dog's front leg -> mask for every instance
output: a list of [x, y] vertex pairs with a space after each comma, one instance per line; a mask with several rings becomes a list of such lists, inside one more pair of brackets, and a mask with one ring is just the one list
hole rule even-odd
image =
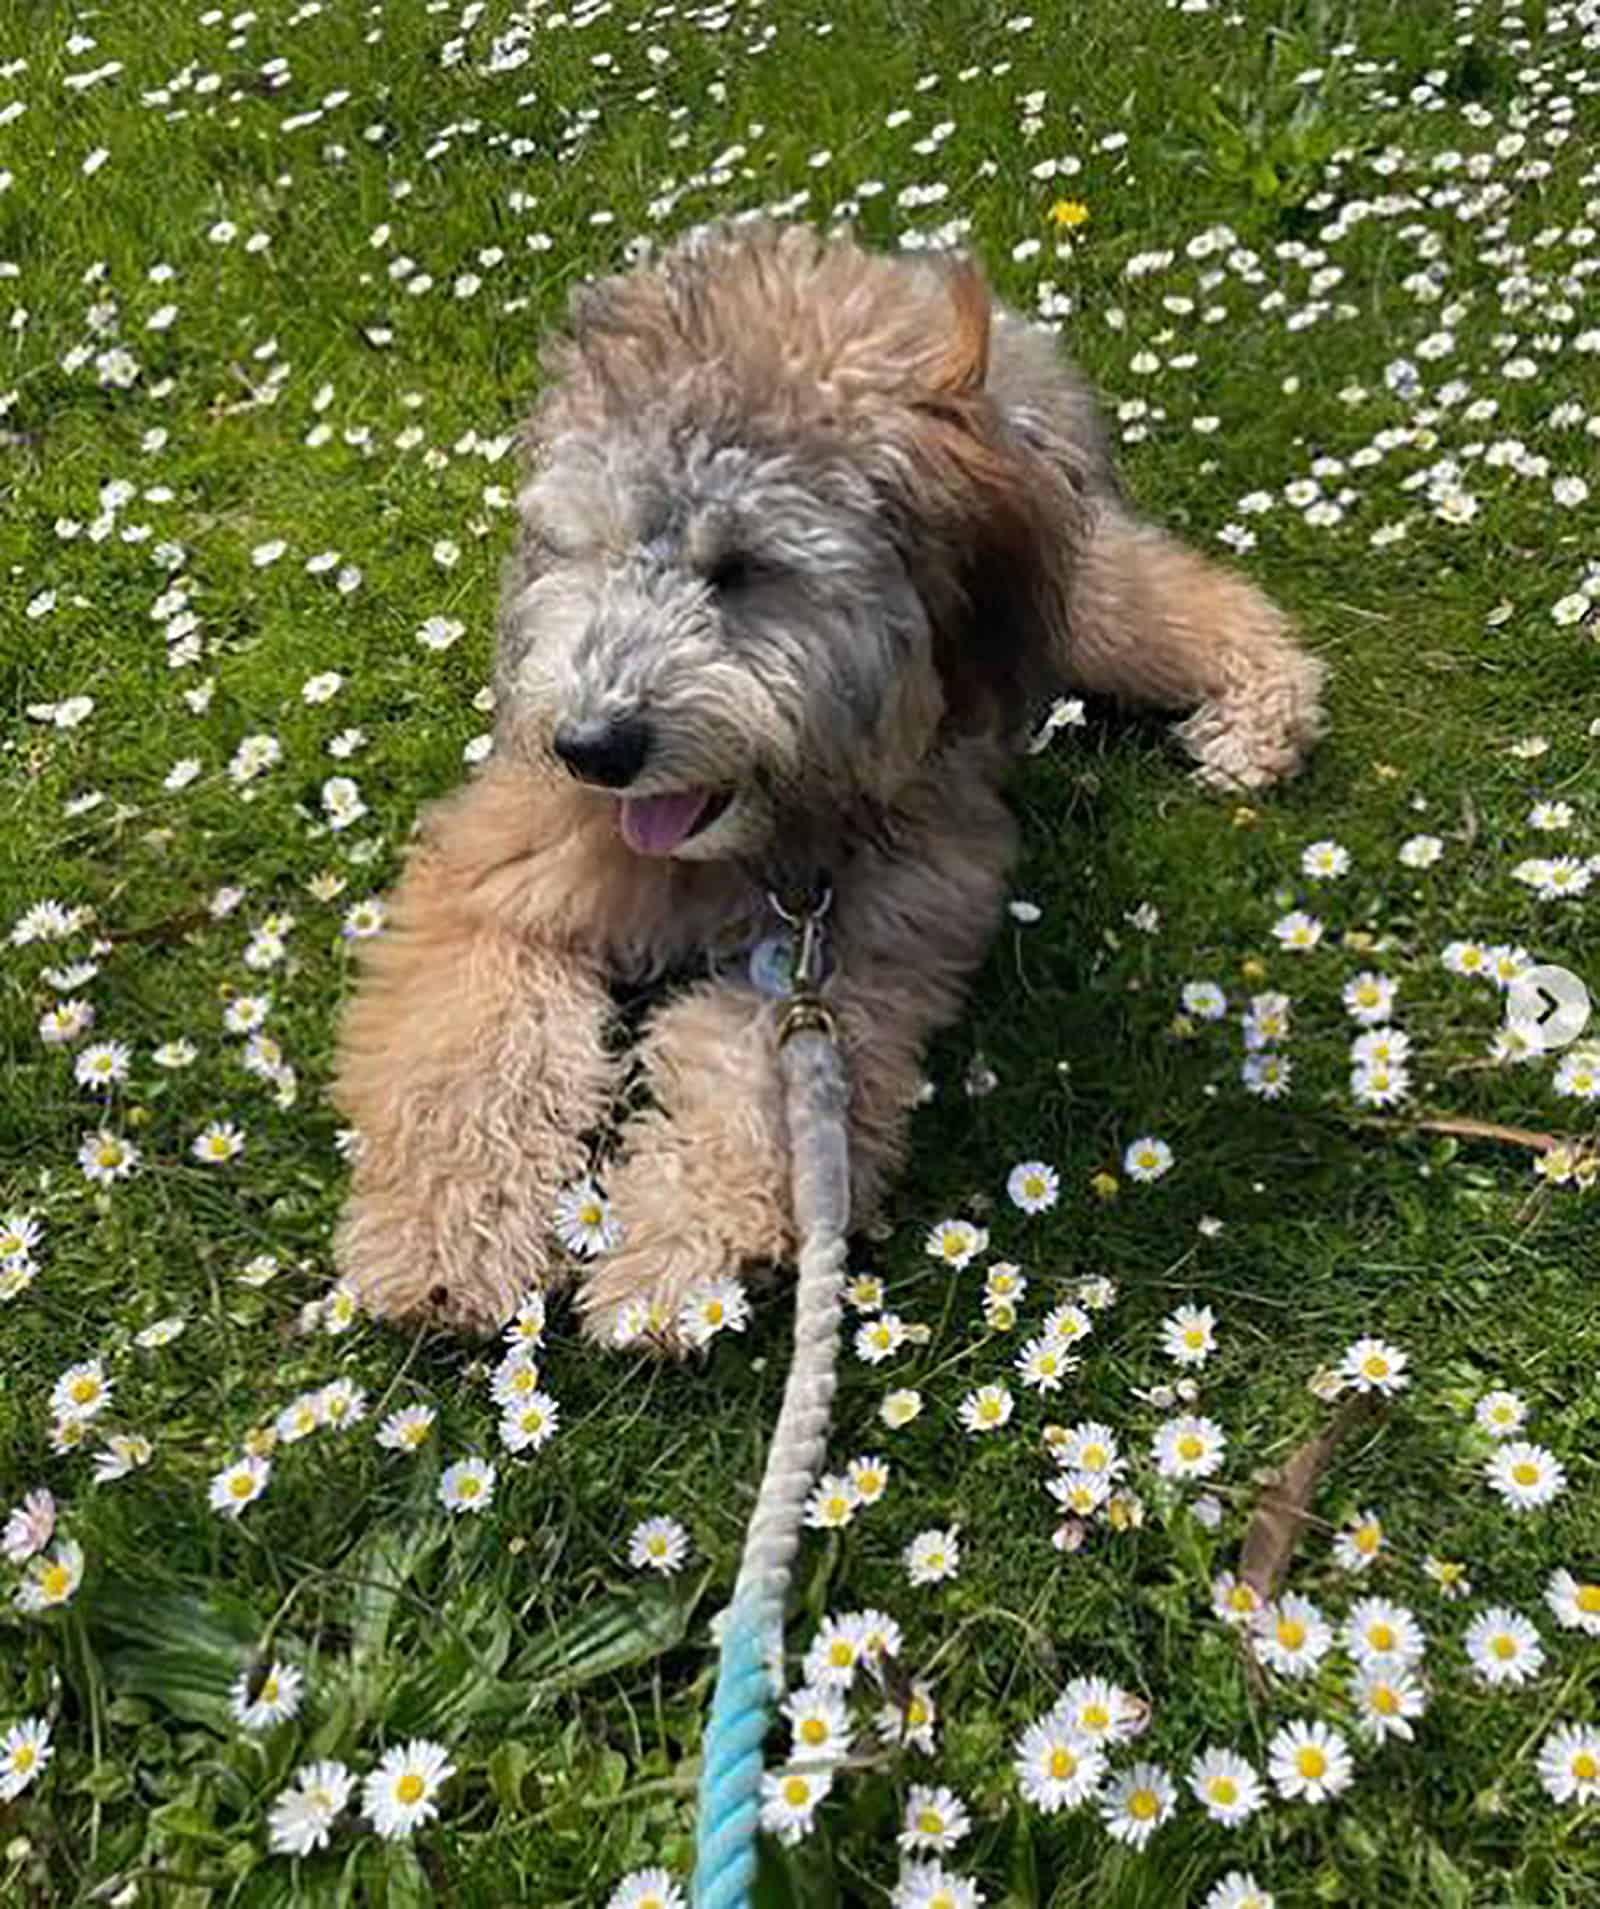
[[603, 1046], [610, 997], [592, 962], [549, 931], [554, 866], [547, 845], [561, 836], [538, 779], [498, 764], [431, 812], [391, 905], [390, 927], [364, 947], [363, 978], [344, 1015], [334, 1098], [357, 1132], [352, 1190], [336, 1241], [337, 1265], [372, 1311], [490, 1332], [508, 1317], [521, 1293], [547, 1272], [552, 1195], [586, 1165], [582, 1133], [599, 1119], [610, 1097], [614, 1067]]

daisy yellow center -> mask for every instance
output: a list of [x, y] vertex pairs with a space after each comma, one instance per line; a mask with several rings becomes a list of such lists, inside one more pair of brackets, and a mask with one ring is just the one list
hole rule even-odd
[[1369, 1354], [1364, 1359], [1361, 1367], [1364, 1376], [1373, 1379], [1380, 1379], [1389, 1375], [1389, 1361], [1380, 1354]]
[[465, 1498], [471, 1498], [477, 1496], [481, 1490], [481, 1481], [471, 1476], [461, 1479], [458, 1488], [460, 1495]]
[[815, 1746], [826, 1742], [829, 1733], [827, 1724], [821, 1718], [811, 1717], [802, 1722], [799, 1733], [802, 1740], [809, 1745]]
[[990, 1398], [981, 1401], [979, 1407], [979, 1417], [988, 1422], [992, 1422], [999, 1417], [1001, 1408], [998, 1400]]
[[242, 1472], [232, 1476], [228, 1482], [228, 1490], [235, 1499], [247, 1499], [253, 1495], [255, 1484], [253, 1475]]
[[801, 1777], [792, 1776], [784, 1781], [782, 1795], [788, 1805], [797, 1809], [802, 1808], [810, 1801], [810, 1791], [808, 1782]]
[[1353, 1541], [1356, 1549], [1365, 1555], [1373, 1555], [1379, 1547], [1381, 1536], [1379, 1528], [1374, 1525], [1364, 1525], [1356, 1528], [1353, 1534]]
[[1306, 1626], [1299, 1619], [1283, 1618], [1278, 1621], [1276, 1628], [1277, 1642], [1287, 1650], [1298, 1650], [1306, 1641]]
[[1577, 1752], [1572, 1759], [1571, 1772], [1574, 1777], [1583, 1781], [1594, 1781], [1600, 1774], [1600, 1760], [1593, 1751], [1585, 1749]]
[[1191, 1349], [1199, 1349], [1205, 1345], [1205, 1335], [1202, 1329], [1197, 1327], [1190, 1327], [1185, 1330], [1182, 1336], [1184, 1345]]
[[725, 1316], [725, 1310], [721, 1301], [713, 1300], [707, 1303], [704, 1309], [704, 1318], [706, 1323], [714, 1326], [722, 1324]]
[[279, 1695], [279, 1683], [275, 1675], [269, 1675], [263, 1682], [259, 1694], [258, 1701], [268, 1703], [276, 1703]]
[[1513, 1465], [1512, 1470], [1513, 1479], [1519, 1486], [1530, 1487], [1539, 1481], [1539, 1468], [1530, 1462], [1524, 1461]]
[[326, 1401], [325, 1410], [328, 1418], [333, 1421], [337, 1421], [343, 1418], [349, 1410], [349, 1402], [342, 1397], [336, 1396]]
[[580, 1223], [587, 1227], [598, 1227], [602, 1219], [602, 1213], [598, 1203], [588, 1202], [579, 1207], [577, 1217]]
[[1145, 1149], [1136, 1156], [1136, 1164], [1146, 1170], [1154, 1168], [1157, 1163], [1157, 1155]]
[[1159, 1799], [1153, 1789], [1141, 1788], [1134, 1791], [1128, 1800], [1127, 1809], [1130, 1816], [1138, 1821], [1149, 1821], [1155, 1817], [1159, 1809]]
[[848, 1668], [853, 1665], [855, 1658], [855, 1648], [846, 1640], [839, 1639], [830, 1644], [829, 1661], [835, 1667]]
[[1213, 1777], [1208, 1786], [1208, 1794], [1213, 1801], [1224, 1806], [1230, 1806], [1238, 1800], [1238, 1787], [1233, 1778], [1225, 1775]]
[[1045, 1183], [1041, 1177], [1036, 1175], [1031, 1175], [1026, 1177], [1023, 1184], [1024, 1190], [1030, 1197], [1037, 1197], [1045, 1192]]
[[920, 1727], [929, 1721], [929, 1712], [926, 1704], [922, 1699], [914, 1697], [906, 1707], [905, 1716], [907, 1724], [913, 1727]]
[[57, 1563], [46, 1567], [40, 1575], [39, 1583], [40, 1591], [47, 1601], [58, 1601], [67, 1595], [71, 1587], [71, 1573], [65, 1565]]
[[647, 1549], [652, 1556], [659, 1557], [665, 1556], [668, 1548], [665, 1538], [657, 1535], [647, 1541]]
[[1186, 1433], [1179, 1438], [1176, 1449], [1179, 1457], [1186, 1461], [1192, 1462], [1198, 1459], [1204, 1454], [1205, 1446], [1204, 1440], [1194, 1433]]
[[1368, 1628], [1367, 1641], [1372, 1648], [1379, 1651], [1388, 1651], [1393, 1647], [1395, 1640], [1394, 1630], [1388, 1625], [1379, 1621]]
[[1589, 1615], [1600, 1614], [1600, 1584], [1583, 1584], [1576, 1589], [1575, 1603], [1578, 1610]]
[[1399, 1699], [1391, 1686], [1379, 1684], [1372, 1693], [1371, 1700], [1373, 1709], [1382, 1715], [1391, 1716], [1399, 1712]]
[[1254, 1611], [1257, 1605], [1257, 1599], [1251, 1587], [1241, 1583], [1233, 1586], [1229, 1591], [1227, 1600], [1230, 1608], [1236, 1611], [1248, 1613]]
[[84, 1404], [92, 1402], [100, 1391], [99, 1381], [91, 1377], [81, 1377], [72, 1382], [70, 1394], [76, 1404]]
[[11, 1765], [14, 1774], [24, 1774], [31, 1770], [36, 1760], [36, 1752], [32, 1745], [25, 1742], [18, 1745], [12, 1754]]
[[928, 1568], [935, 1570], [943, 1570], [946, 1560], [946, 1554], [941, 1550], [935, 1550], [927, 1553], [925, 1557], [925, 1563]]
[[1511, 1660], [1517, 1653], [1516, 1641], [1508, 1634], [1502, 1633], [1497, 1635], [1491, 1640], [1490, 1649], [1493, 1656], [1502, 1661]]
[[1102, 1731], [1108, 1728], [1111, 1722], [1109, 1711], [1106, 1706], [1096, 1703], [1092, 1703], [1084, 1706], [1080, 1713], [1080, 1722], [1085, 1729], [1093, 1731]]
[[934, 1809], [925, 1809], [918, 1814], [917, 1827], [922, 1834], [930, 1836], [938, 1836], [943, 1834], [946, 1828], [943, 1816]]
[[1108, 1460], [1108, 1455], [1105, 1447], [1097, 1443], [1085, 1446], [1080, 1456], [1080, 1467], [1087, 1471], [1099, 1471], [1104, 1469]]
[[1072, 1751], [1063, 1746], [1058, 1746], [1052, 1750], [1049, 1761], [1049, 1773], [1054, 1780], [1062, 1781], [1070, 1779], [1077, 1771], [1078, 1761]]
[[398, 1802], [408, 1805], [414, 1804], [422, 1798], [425, 1790], [424, 1779], [415, 1771], [405, 1773], [395, 1785], [395, 1797]]
[[112, 1146], [104, 1146], [98, 1150], [96, 1156], [97, 1164], [103, 1168], [110, 1169], [120, 1164], [122, 1156], [120, 1148]]
[[1296, 1752], [1296, 1767], [1300, 1775], [1309, 1780], [1319, 1780], [1327, 1771], [1327, 1760], [1323, 1751], [1315, 1745], [1305, 1745]]

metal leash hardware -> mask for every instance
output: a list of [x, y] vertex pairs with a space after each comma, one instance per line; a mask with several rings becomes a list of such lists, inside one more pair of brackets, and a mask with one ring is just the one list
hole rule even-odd
[[796, 933], [796, 945], [785, 1005], [778, 1024], [778, 1041], [780, 1048], [802, 1030], [816, 1031], [832, 1039], [838, 1037], [835, 1016], [819, 994], [824, 974], [824, 921], [832, 906], [833, 888], [824, 877], [808, 898], [793, 907], [786, 906], [775, 889], [768, 892], [769, 903], [780, 919]]

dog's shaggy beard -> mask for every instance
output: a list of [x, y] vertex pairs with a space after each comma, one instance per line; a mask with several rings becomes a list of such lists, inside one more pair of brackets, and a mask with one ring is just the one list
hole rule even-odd
[[526, 536], [519, 587], [508, 594], [501, 629], [498, 723], [502, 745], [551, 754], [562, 725], [643, 720], [650, 743], [640, 770], [622, 788], [595, 796], [616, 803], [619, 831], [635, 850], [687, 860], [737, 862], [763, 881], [805, 882], [863, 830], [927, 757], [944, 711], [928, 619], [866, 482], [845, 464], [664, 438], [624, 453], [575, 441], [559, 448], [521, 500]]

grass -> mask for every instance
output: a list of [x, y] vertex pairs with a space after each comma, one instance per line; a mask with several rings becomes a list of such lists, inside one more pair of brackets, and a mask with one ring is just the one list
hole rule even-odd
[[[862, 1248], [927, 1342], [845, 1374], [835, 1452], [889, 1457], [887, 1497], [802, 1551], [791, 1639], [798, 1654], [822, 1615], [876, 1604], [904, 1627], [900, 1667], [936, 1692], [937, 1756], [860, 1749], [799, 1847], [767, 1851], [768, 1903], [885, 1903], [908, 1783], [948, 1782], [975, 1817], [951, 1863], [1012, 1906], [1199, 1904], [1225, 1870], [1248, 1867], [1282, 1904], [1584, 1905], [1600, 1890], [1594, 1807], [1553, 1804], [1533, 1768], [1546, 1729], [1600, 1711], [1596, 1646], [1543, 1607], [1553, 1569], [1593, 1576], [1600, 1488], [1593, 1192], [1539, 1180], [1528, 1147], [1366, 1122], [1350, 1096], [1342, 985], [1364, 966], [1398, 979], [1416, 1112], [1585, 1138], [1595, 1122], [1552, 1065], [1485, 1066], [1500, 999], [1441, 963], [1452, 940], [1518, 945], [1597, 979], [1592, 900], [1543, 901], [1511, 872], [1524, 858], [1596, 849], [1596, 579], [1591, 513], [1558, 503], [1555, 480], [1593, 469], [1600, 405], [1594, 8], [1256, 0], [1215, 8], [866, 4], [703, 9], [267, 5], [234, 17], [137, 1], [97, 13], [11, 1], [0, 88], [0, 343], [2, 924], [45, 896], [93, 913], [68, 943], [8, 945], [0, 975], [0, 1204], [41, 1222], [36, 1277], [0, 1306], [0, 1476], [8, 1505], [43, 1483], [87, 1559], [81, 1589], [58, 1611], [0, 1614], [0, 1719], [49, 1718], [54, 1760], [1, 1818], [0, 1893], [27, 1904], [595, 1904], [639, 1865], [688, 1869], [709, 1618], [728, 1587], [787, 1356], [781, 1298], [687, 1369], [590, 1352], [558, 1304], [543, 1362], [563, 1417], [548, 1449], [500, 1466], [490, 1510], [447, 1520], [432, 1496], [443, 1463], [496, 1445], [482, 1348], [296, 1325], [326, 1291], [343, 1175], [324, 1086], [351, 955], [343, 915], [392, 879], [418, 804], [458, 780], [481, 713], [519, 420], [569, 285], [702, 216], [765, 204], [822, 220], [845, 201], [870, 240], [921, 243], [953, 220], [1022, 310], [1053, 280], [1071, 350], [1115, 407], [1133, 493], [1201, 545], [1252, 531], [1240, 561], [1294, 612], [1332, 668], [1333, 731], [1303, 781], [1246, 807], [1198, 794], [1160, 733], [1094, 712], [1018, 773], [1031, 925], [1007, 922], [963, 1027], [941, 1045], [892, 1230]], [[1342, 1671], [1260, 1690], [1210, 1607], [1213, 1574], [1234, 1567], [1262, 1477], [1329, 1418], [1307, 1381], [1368, 1332], [1408, 1352], [1412, 1384], [1336, 1452], [1288, 1582], [1336, 1617], [1368, 1587], [1410, 1604], [1428, 1629], [1430, 1705], [1413, 1744], [1357, 1745], [1357, 1783], [1325, 1806], [1279, 1803], [1230, 1832], [1184, 1801], [1142, 1854], [1119, 1847], [1087, 1811], [1047, 1817], [1017, 1800], [1010, 1746], [1072, 1674], [1110, 1675], [1151, 1707], [1139, 1750], [1175, 1774], [1212, 1741], [1252, 1756], [1293, 1715], [1350, 1723]], [[358, 1769], [415, 1735], [445, 1742], [457, 1767], [436, 1823], [393, 1845], [348, 1822], [307, 1862], [266, 1854], [266, 1810], [299, 1764], [332, 1755]], [[1175, 1375], [1158, 1324], [1184, 1300], [1216, 1309], [1220, 1348], [1196, 1378], [1230, 1442], [1212, 1530], [1144, 1459]], [[1144, 1521], [1056, 1551], [1042, 1426], [1096, 1418], [1121, 1436]], [[207, 1481], [298, 1393], [344, 1375], [368, 1390], [368, 1421], [278, 1450], [267, 1493], [235, 1522], [207, 1509]], [[1515, 1516], [1486, 1488], [1475, 1400], [1511, 1386], [1569, 1480], [1549, 1509]], [[68, 1364], [97, 1357], [116, 1387], [95, 1427], [148, 1436], [150, 1465], [96, 1486], [88, 1450], [53, 1451], [49, 1392]], [[1066, 1390], [1043, 1401], [1017, 1385], [1011, 1361], [1049, 1307], [1092, 1275], [1117, 1282]], [[96, 938], [92, 1034], [133, 1050], [106, 1110], [36, 1027]], [[928, 1226], [967, 1214], [1030, 1279], [1014, 1333], [985, 1326], [983, 1263], [951, 1276], [923, 1256]], [[1469, 1673], [1459, 1633], [1494, 1603], [1533, 1617], [1548, 1656], [1526, 1686], [1491, 1691]], [[1243, 1091], [1237, 1012], [1266, 988], [1293, 996], [1292, 1088], [1270, 1104]], [[301, 1716], [253, 1739], [229, 1715], [232, 1679], [274, 1656], [305, 1670]], [[295, 1097], [244, 1071], [224, 1007], [265, 990]], [[624, 1562], [631, 1527], [671, 1514], [694, 1540], [684, 1573], [646, 1584]], [[1359, 1585], [1333, 1565], [1327, 1534], [1362, 1508], [1381, 1513], [1388, 1551]], [[142, 1149], [141, 1171], [107, 1189], [87, 1184], [76, 1149], [102, 1121]], [[913, 1590], [900, 1552], [918, 1530], [960, 1525], [960, 1576]], [[954, 1413], [970, 1387], [1008, 1377], [1018, 1410], [1001, 1434], [966, 1437]], [[1060, 1169], [1059, 1204], [1029, 1219], [1005, 1199], [1006, 1172], [1034, 1156]], [[439, 1414], [416, 1459], [379, 1450], [372, 1424], [412, 1402]], [[170, 668], [157, 600], [179, 580], [196, 623], [193, 660]], [[1123, 1147], [1150, 1132], [1174, 1147], [1174, 1171], [1146, 1188], [1121, 1173]], [[1229, 994], [1226, 1025], [1174, 1023], [1181, 986], [1209, 977]], [[296, 917], [276, 966], [253, 972], [242, 954], [274, 911]], [[1328, 924], [1314, 953], [1285, 953], [1271, 925], [1297, 906]], [[245, 1130], [238, 1159], [201, 1166], [189, 1143], [217, 1118]], [[347, 772], [370, 812], [330, 832], [321, 785]], [[1471, 1599], [1447, 1604], [1421, 1567], [1429, 1554], [1468, 1563]], [[282, 758], [247, 784], [227, 771], [243, 738], [268, 734]], [[1342, 880], [1308, 882], [1300, 853], [1331, 836], [1351, 855]], [[923, 1391], [922, 1417], [889, 1432], [878, 1405], [895, 1385]], [[1283, 495], [1320, 460], [1337, 521]], [[1058, 259], [1051, 203], [1067, 195], [1089, 208]], [[1564, 834], [1529, 829], [1537, 800], [1573, 804]], [[1423, 830], [1445, 843], [1429, 871], [1396, 860]], [[415, 641], [429, 616], [466, 626], [442, 652]], [[183, 1037], [195, 1064], [163, 1069], [152, 1050]], [[166, 1317], [185, 1326], [164, 1348], [134, 1338]]]

